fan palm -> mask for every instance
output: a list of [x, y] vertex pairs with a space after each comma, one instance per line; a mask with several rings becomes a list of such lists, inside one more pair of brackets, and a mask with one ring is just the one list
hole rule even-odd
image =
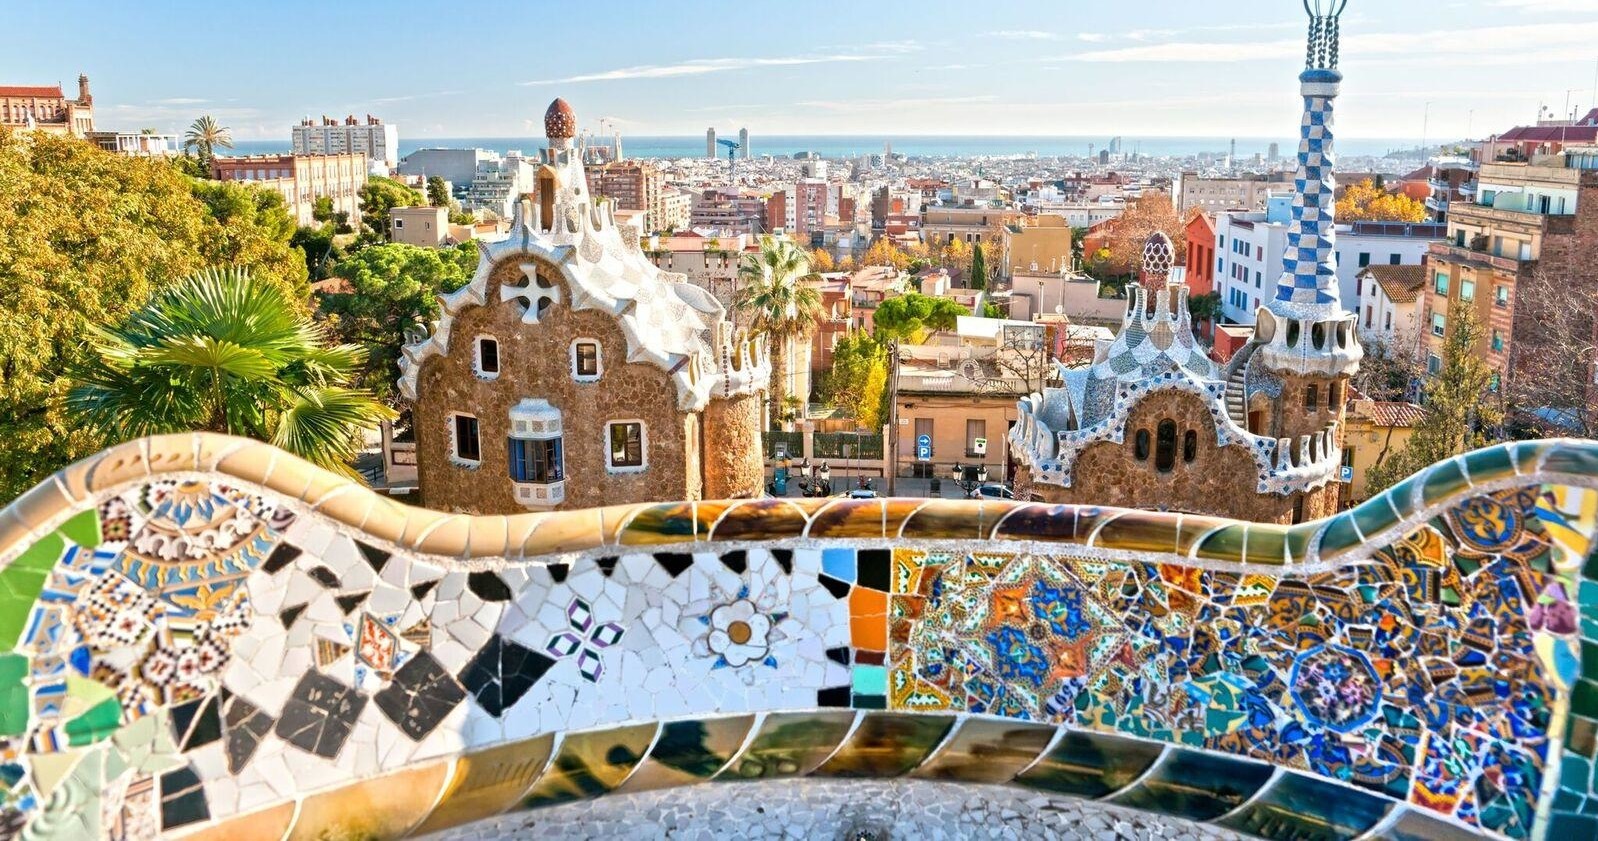
[[229, 149], [233, 148], [229, 127], [219, 126], [213, 117], [206, 115], [195, 120], [185, 133], [183, 144], [185, 151], [195, 149], [203, 171], [208, 173], [215, 148], [220, 147]]
[[822, 310], [818, 289], [802, 281], [812, 276], [807, 255], [791, 241], [767, 236], [762, 238], [759, 252], [743, 256], [738, 269], [739, 288], [735, 297], [735, 307], [748, 316], [751, 331], [768, 336], [773, 346], [771, 387], [768, 395], [774, 408], [781, 409], [788, 396], [788, 369], [794, 348], [799, 341], [807, 341], [820, 321]]
[[254, 280], [243, 269], [207, 269], [161, 292], [118, 328], [94, 328], [88, 361], [73, 371], [67, 407], [118, 439], [191, 430], [205, 430], [259, 438], [329, 469], [356, 476], [350, 464], [359, 449], [359, 433], [395, 416], [368, 392], [345, 386], [366, 355], [358, 345], [326, 345], [323, 330], [297, 311], [278, 288]]

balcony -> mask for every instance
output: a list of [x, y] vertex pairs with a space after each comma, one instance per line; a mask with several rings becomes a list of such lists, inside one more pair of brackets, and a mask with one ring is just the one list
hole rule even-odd
[[1478, 248], [1459, 246], [1449, 242], [1434, 242], [1429, 245], [1429, 254], [1434, 258], [1481, 268], [1488, 268], [1515, 275], [1524, 268], [1528, 268], [1536, 261], [1521, 261], [1514, 258], [1495, 255], [1485, 250], [1485, 246]]
[[563, 480], [544, 483], [513, 482], [514, 496], [518, 503], [525, 506], [534, 507], [557, 506], [565, 501], [565, 484]]
[[1424, 204], [1428, 211], [1435, 213], [1447, 213], [1449, 206], [1449, 202], [1445, 199], [1441, 199], [1434, 195], [1426, 198]]

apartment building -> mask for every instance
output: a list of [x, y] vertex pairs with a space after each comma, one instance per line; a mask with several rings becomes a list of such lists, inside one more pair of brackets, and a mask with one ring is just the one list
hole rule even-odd
[[434, 249], [444, 244], [450, 233], [448, 209], [443, 207], [419, 206], [415, 207], [395, 207], [390, 210], [390, 241]]
[[298, 225], [312, 225], [315, 200], [324, 197], [331, 199], [334, 212], [346, 212], [353, 225], [361, 219], [359, 192], [367, 179], [367, 158], [362, 153], [336, 155], [260, 155], [213, 158], [211, 175], [217, 180], [253, 183], [277, 191], [283, 195], [291, 216]]
[[643, 211], [644, 215], [644, 234], [667, 229], [664, 202], [665, 187], [663, 174], [653, 165], [643, 161], [626, 160], [587, 166], [586, 173], [590, 189], [593, 194], [613, 201], [618, 209]]
[[397, 127], [369, 114], [361, 122], [352, 114], [341, 121], [323, 115], [319, 123], [306, 118], [292, 129], [292, 152], [297, 155], [327, 155], [360, 154], [372, 161], [380, 161], [390, 171], [398, 165], [398, 138]]
[[1474, 203], [1456, 203], [1450, 208], [1447, 240], [1430, 246], [1429, 279], [1423, 314], [1424, 342], [1429, 370], [1440, 370], [1444, 344], [1452, 326], [1448, 323], [1449, 306], [1457, 301], [1473, 305], [1482, 329], [1480, 353], [1499, 374], [1507, 374], [1516, 317], [1517, 287], [1535, 271], [1548, 271], [1573, 283], [1590, 283], [1591, 259], [1598, 250], [1598, 146], [1565, 147], [1565, 154], [1535, 157], [1531, 163], [1499, 162], [1480, 164]]
[[1234, 177], [1204, 177], [1194, 171], [1184, 171], [1178, 178], [1176, 193], [1178, 214], [1183, 214], [1195, 208], [1212, 213], [1229, 210], [1264, 211], [1267, 199], [1273, 192], [1280, 193], [1291, 189], [1292, 185], [1283, 174]]
[[1022, 272], [1060, 273], [1071, 268], [1071, 229], [1063, 216], [1052, 214], [1018, 215], [1015, 220], [1005, 225], [1001, 232], [1003, 243], [1002, 252], [1008, 256], [1003, 274], [1007, 277]]
[[1421, 330], [1423, 305], [1428, 269], [1426, 265], [1382, 265], [1370, 265], [1357, 275], [1358, 299], [1358, 328], [1361, 341], [1367, 344], [1416, 347]]

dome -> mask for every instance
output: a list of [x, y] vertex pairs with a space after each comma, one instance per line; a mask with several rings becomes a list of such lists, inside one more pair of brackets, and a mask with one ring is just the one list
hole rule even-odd
[[1142, 268], [1146, 277], [1163, 277], [1168, 275], [1174, 261], [1174, 247], [1169, 237], [1157, 229], [1146, 241], [1142, 257]]
[[549, 106], [544, 117], [544, 121], [546, 137], [552, 139], [568, 139], [575, 136], [577, 128], [577, 121], [575, 113], [570, 105], [563, 98], [556, 98]]

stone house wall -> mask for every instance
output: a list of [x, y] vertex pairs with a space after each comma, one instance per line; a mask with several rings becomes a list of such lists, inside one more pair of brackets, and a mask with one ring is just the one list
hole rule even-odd
[[710, 499], [755, 497], [762, 494], [764, 487], [764, 466], [761, 427], [763, 393], [726, 399], [712, 399], [703, 413], [704, 434], [702, 438], [704, 498]]
[[[549, 306], [536, 326], [523, 324], [516, 304], [500, 302], [500, 284], [521, 278], [523, 257], [497, 264], [486, 287], [487, 306], [464, 308], [454, 319], [448, 354], [427, 359], [419, 376], [414, 417], [422, 504], [438, 509], [487, 513], [515, 513], [528, 510], [514, 500], [506, 447], [510, 408], [525, 398], [545, 399], [562, 413], [565, 483], [564, 509], [649, 501], [699, 498], [701, 492], [696, 440], [690, 457], [689, 439], [697, 431], [698, 417], [677, 410], [678, 389], [667, 372], [649, 363], [627, 363], [627, 342], [615, 319], [601, 311], [569, 309], [570, 292], [558, 271], [548, 266], [539, 272], [561, 289], [560, 302]], [[606, 421], [641, 420], [645, 423], [646, 470], [634, 473], [611, 473], [606, 466]], [[450, 460], [451, 412], [472, 413], [478, 418], [482, 463], [473, 468], [460, 467]], [[596, 339], [601, 347], [602, 376], [594, 383], [578, 383], [572, 377], [571, 344], [578, 338]], [[475, 374], [475, 343], [480, 334], [497, 339], [502, 372], [488, 381]]]
[[[1031, 495], [1044, 502], [1158, 509], [1222, 516], [1261, 522], [1293, 522], [1299, 495], [1253, 494], [1250, 478], [1258, 472], [1252, 453], [1240, 445], [1218, 446], [1213, 419], [1206, 404], [1196, 395], [1171, 389], [1152, 393], [1141, 399], [1128, 416], [1123, 443], [1101, 442], [1089, 446], [1078, 456], [1072, 469], [1073, 487], [1030, 483], [1029, 471], [1021, 471], [1026, 486], [1018, 485], [1018, 499]], [[1170, 472], [1157, 471], [1155, 464], [1157, 426], [1163, 419], [1173, 419], [1177, 428], [1176, 459]], [[1329, 485], [1304, 494], [1302, 517], [1311, 519], [1336, 513], [1337, 486]], [[1137, 429], [1147, 429], [1151, 441], [1147, 460], [1136, 459], [1135, 440]], [[1188, 462], [1183, 459], [1183, 438], [1190, 429], [1198, 434], [1194, 461]]]

